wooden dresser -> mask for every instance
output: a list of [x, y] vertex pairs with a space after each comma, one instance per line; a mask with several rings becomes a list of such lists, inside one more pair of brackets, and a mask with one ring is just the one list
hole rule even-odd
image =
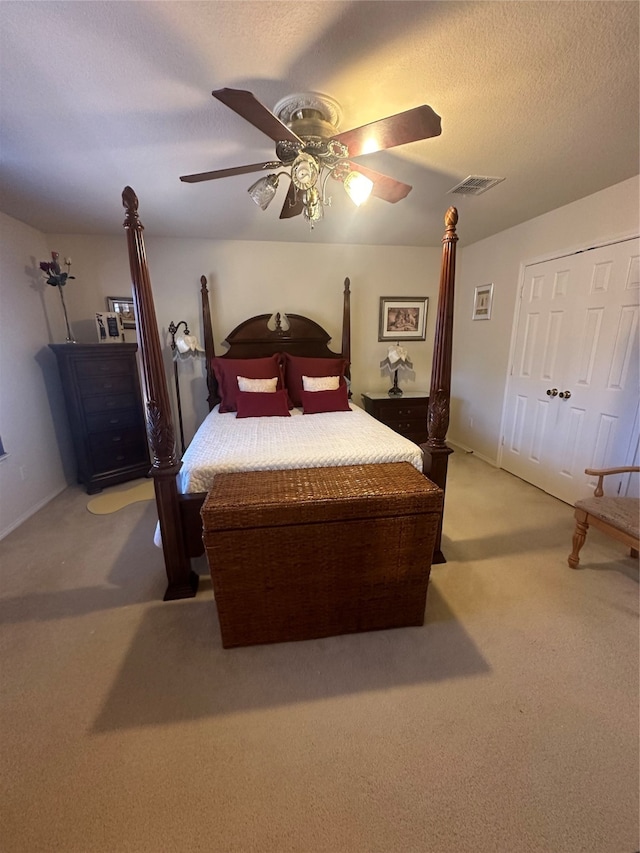
[[428, 437], [427, 428], [427, 414], [429, 399], [428, 394], [422, 392], [408, 391], [397, 397], [391, 397], [385, 392], [367, 392], [362, 395], [365, 411], [385, 424], [395, 431], [418, 444], [426, 442]]
[[99, 492], [103, 487], [146, 476], [150, 468], [149, 454], [136, 356], [137, 344], [119, 344], [50, 344], [57, 357], [71, 431], [77, 459], [78, 482], [84, 484], [89, 494]]

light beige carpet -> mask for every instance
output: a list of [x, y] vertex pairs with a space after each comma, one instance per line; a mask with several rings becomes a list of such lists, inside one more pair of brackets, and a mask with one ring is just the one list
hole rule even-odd
[[135, 502], [151, 500], [154, 498], [154, 486], [152, 480], [142, 480], [132, 486], [129, 484], [125, 487], [113, 487], [88, 501], [87, 510], [96, 515], [102, 515], [114, 513]]
[[456, 452], [451, 458], [442, 548], [449, 562], [433, 567], [424, 626], [223, 651], [207, 563], [199, 557], [200, 589], [195, 599], [162, 602], [166, 582], [161, 551], [151, 542], [157, 518], [154, 502], [137, 502], [109, 515], [87, 513], [87, 495], [80, 486], [70, 487], [0, 542], [0, 851], [10, 853], [635, 853], [638, 843], [638, 565], [623, 546], [591, 529], [577, 571], [567, 567], [574, 525], [572, 508], [471, 456]]

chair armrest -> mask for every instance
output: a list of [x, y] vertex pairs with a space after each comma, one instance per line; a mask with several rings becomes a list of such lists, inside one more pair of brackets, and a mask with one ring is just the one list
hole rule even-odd
[[603, 486], [603, 478], [610, 474], [618, 474], [636, 472], [640, 472], [640, 467], [636, 466], [625, 466], [621, 467], [604, 469], [585, 469], [585, 474], [592, 476], [598, 476], [598, 482], [594, 494], [595, 497], [600, 497], [604, 495]]

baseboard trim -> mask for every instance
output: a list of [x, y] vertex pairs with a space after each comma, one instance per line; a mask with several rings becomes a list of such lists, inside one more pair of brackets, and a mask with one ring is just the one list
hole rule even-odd
[[30, 508], [4, 530], [0, 532], [0, 541], [3, 539], [48, 503], [64, 491], [68, 486], [67, 482], [50, 494], [41, 500], [35, 505]]
[[500, 468], [495, 459], [491, 459], [481, 454], [469, 447], [460, 443], [447, 439], [447, 443], [453, 448], [464, 452], [468, 454], [472, 454], [477, 458], [495, 468]]

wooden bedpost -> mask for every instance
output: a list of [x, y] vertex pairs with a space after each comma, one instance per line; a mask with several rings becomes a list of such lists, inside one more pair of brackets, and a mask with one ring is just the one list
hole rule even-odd
[[215, 390], [215, 379], [213, 374], [212, 361], [215, 355], [215, 351], [210, 311], [209, 292], [207, 286], [207, 279], [203, 274], [200, 279], [201, 287], [202, 314], [203, 322], [203, 335], [205, 351], [206, 367], [206, 377], [208, 393], [207, 400], [210, 412], [218, 401]]
[[124, 187], [122, 198], [126, 213], [124, 227], [126, 231], [133, 291], [137, 330], [142, 363], [148, 437], [153, 459], [150, 475], [154, 478], [154, 483], [168, 584], [164, 600], [192, 597], [196, 594], [199, 578], [190, 568], [190, 562], [185, 549], [176, 478], [181, 465], [176, 453], [176, 444], [156, 317], [142, 232], [144, 228], [138, 217], [138, 200], [131, 187]]
[[351, 349], [350, 336], [350, 280], [347, 276], [344, 281], [343, 306], [343, 318], [342, 335], [341, 350], [342, 356], [346, 359], [348, 363], [346, 374], [350, 380]]
[[[424, 473], [446, 493], [448, 458], [453, 451], [445, 442], [449, 423], [452, 357], [453, 322], [456, 246], [458, 239], [456, 232], [458, 213], [456, 207], [450, 207], [445, 214], [445, 233], [442, 239], [443, 246], [438, 306], [428, 412], [427, 418], [428, 440], [422, 447], [424, 452]], [[447, 562], [441, 550], [442, 518], [434, 547], [433, 563], [442, 563]]]

